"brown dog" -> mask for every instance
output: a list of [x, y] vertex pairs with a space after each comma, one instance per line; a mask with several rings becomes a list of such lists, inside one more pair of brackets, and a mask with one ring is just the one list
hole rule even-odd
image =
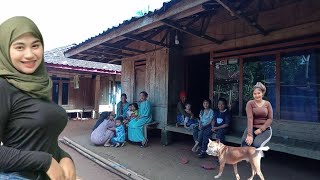
[[206, 151], [208, 155], [217, 156], [219, 160], [220, 165], [219, 170], [219, 174], [215, 176], [215, 178], [219, 178], [222, 174], [225, 164], [232, 164], [234, 168], [234, 172], [236, 176], [236, 179], [239, 180], [240, 178], [237, 168], [237, 163], [243, 160], [245, 160], [251, 164], [252, 172], [252, 176], [248, 180], [252, 180], [256, 172], [259, 176], [261, 180], [264, 180], [264, 178], [260, 168], [260, 162], [262, 155], [262, 151], [266, 151], [270, 148], [268, 146], [264, 147], [257, 148], [253, 147], [235, 147], [227, 146], [222, 143], [218, 140], [217, 141], [213, 141], [209, 139], [209, 143], [208, 146], [207, 151]]

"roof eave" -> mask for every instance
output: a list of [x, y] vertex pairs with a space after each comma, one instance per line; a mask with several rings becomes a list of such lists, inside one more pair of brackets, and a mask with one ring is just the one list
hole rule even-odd
[[162, 14], [155, 14], [151, 16], [146, 15], [125, 25], [119, 25], [119, 27], [112, 29], [109, 33], [99, 35], [87, 41], [76, 46], [65, 52], [65, 57], [71, 57], [86, 50], [118, 37], [140, 29], [142, 28], [146, 31], [163, 25], [162, 20], [168, 18], [177, 19], [189, 16], [198, 12], [203, 11], [202, 4], [211, 0], [196, 0], [198, 1], [190, 0], [184, 0], [172, 6]]

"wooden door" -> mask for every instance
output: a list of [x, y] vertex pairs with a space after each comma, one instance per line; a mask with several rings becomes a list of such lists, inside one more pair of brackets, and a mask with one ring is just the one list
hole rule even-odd
[[145, 91], [145, 86], [146, 68], [146, 62], [145, 60], [135, 61], [135, 91], [133, 99], [134, 101], [138, 101], [140, 100], [139, 95], [141, 91]]

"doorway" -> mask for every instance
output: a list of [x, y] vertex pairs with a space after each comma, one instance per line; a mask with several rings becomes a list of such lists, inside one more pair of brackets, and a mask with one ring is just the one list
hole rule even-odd
[[52, 91], [52, 101], [56, 103], [57, 105], [59, 102], [59, 82], [53, 82]]
[[139, 95], [141, 91], [145, 91], [145, 86], [146, 68], [146, 60], [142, 60], [138, 61], [135, 61], [135, 91], [133, 99], [135, 102], [140, 100]]
[[202, 104], [203, 100], [209, 98], [209, 89], [210, 67], [210, 55], [209, 53], [207, 54], [203, 54], [191, 56], [186, 57], [187, 63], [186, 80], [187, 94], [188, 100], [192, 105], [192, 110], [196, 117], [197, 116], [199, 115], [200, 111], [203, 107]]

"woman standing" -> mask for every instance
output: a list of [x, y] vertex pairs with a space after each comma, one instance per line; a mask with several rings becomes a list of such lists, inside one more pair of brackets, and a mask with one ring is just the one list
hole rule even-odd
[[266, 92], [266, 88], [261, 82], [257, 82], [257, 84], [253, 88], [253, 94], [254, 100], [249, 100], [246, 106], [247, 120], [247, 128], [244, 133], [242, 139], [242, 146], [253, 146], [257, 148], [262, 147], [271, 139], [272, 133], [271, 124], [273, 120], [273, 110], [271, 105], [269, 101], [264, 100], [263, 97]]
[[127, 96], [124, 92], [122, 95], [121, 93], [121, 101], [117, 104], [117, 108], [116, 117], [123, 116], [121, 117], [126, 118], [126, 114], [128, 110], [129, 104], [129, 102], [127, 102]]
[[140, 94], [139, 114], [138, 117], [131, 119], [128, 125], [128, 139], [133, 142], [137, 143], [141, 143], [141, 147], [145, 147], [147, 144], [147, 140], [143, 133], [143, 126], [148, 123], [150, 123], [152, 119], [151, 110], [151, 103], [147, 100], [148, 94], [144, 91], [143, 90]]
[[52, 89], [52, 82], [46, 71], [44, 60], [44, 54], [43, 39], [41, 34], [34, 22], [25, 17], [14, 17], [7, 20], [0, 25], [0, 105], [1, 109], [0, 114], [0, 141], [4, 142], [0, 149], [0, 175], [1, 179], [35, 179], [39, 180], [46, 179], [75, 179], [75, 166], [69, 155], [58, 146], [58, 137], [67, 124], [67, 115], [65, 110], [61, 107], [52, 102], [50, 94]]

